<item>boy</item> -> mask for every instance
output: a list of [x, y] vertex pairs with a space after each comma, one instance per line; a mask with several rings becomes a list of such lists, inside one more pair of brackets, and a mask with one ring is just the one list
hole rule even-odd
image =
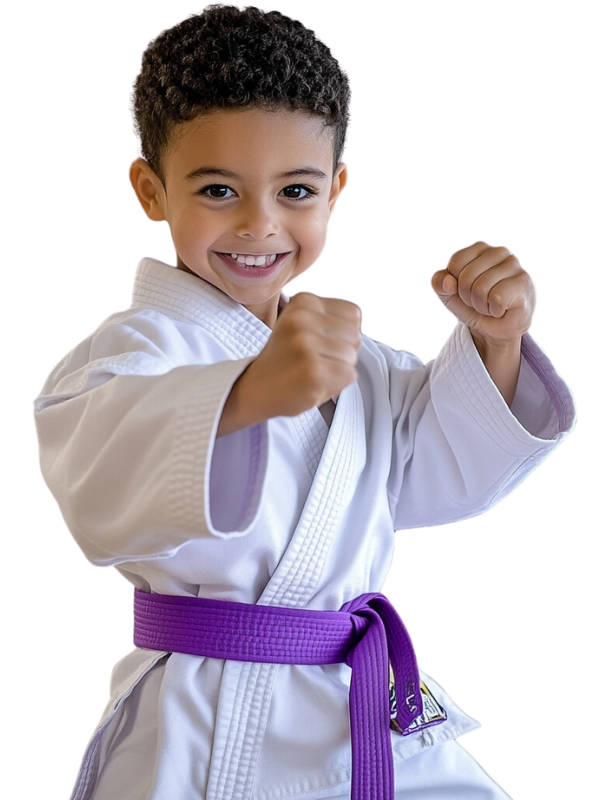
[[[57, 366], [36, 403], [42, 467], [71, 531], [92, 562], [117, 567], [136, 587], [136, 649], [115, 668], [112, 699], [87, 751], [73, 796], [81, 800], [164, 798], [345, 798], [378, 798], [506, 797], [453, 740], [476, 725], [427, 676], [419, 699], [412, 650], [401, 624], [376, 594], [388, 571], [396, 529], [468, 518], [500, 499], [553, 449], [573, 422], [569, 391], [526, 334], [534, 303], [531, 281], [508, 250], [479, 243], [458, 252], [433, 279], [434, 288], [461, 323], [432, 366], [361, 336], [359, 309], [351, 303], [304, 294], [285, 300], [283, 286], [314, 263], [324, 244], [328, 218], [347, 180], [342, 155], [349, 100], [348, 82], [330, 53], [304, 26], [278, 14], [216, 6], [164, 33], [147, 49], [133, 99], [143, 155], [131, 167], [131, 182], [148, 217], [168, 221], [176, 250], [177, 270], [147, 258], [140, 263], [131, 308], [114, 315]], [[362, 648], [384, 622], [399, 700], [392, 721], [381, 718], [382, 662], [387, 676], [387, 651], [369, 661]], [[341, 619], [359, 632], [339, 659], [302, 661], [308, 643], [325, 648], [321, 625]], [[265, 632], [298, 654], [289, 660], [274, 658]], [[255, 643], [263, 658], [238, 657], [236, 639]], [[198, 631], [208, 619], [210, 636], [198, 646]], [[378, 679], [362, 683], [367, 662]], [[212, 634], [228, 651], [216, 657]], [[168, 637], [182, 633], [182, 641], [168, 647]], [[228, 613], [234, 614], [234, 634], [227, 631]]]

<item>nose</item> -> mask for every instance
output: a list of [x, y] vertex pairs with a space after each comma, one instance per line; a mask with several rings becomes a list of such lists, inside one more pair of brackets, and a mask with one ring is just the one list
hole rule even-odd
[[248, 240], [262, 240], [277, 234], [279, 230], [279, 224], [276, 209], [268, 200], [254, 199], [248, 198], [240, 203], [238, 207], [238, 217], [236, 229], [237, 235]]

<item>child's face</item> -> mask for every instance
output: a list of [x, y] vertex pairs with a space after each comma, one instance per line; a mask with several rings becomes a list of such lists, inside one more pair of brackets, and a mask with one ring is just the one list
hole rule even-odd
[[138, 161], [132, 167], [132, 181], [144, 208], [152, 219], [166, 219], [170, 226], [180, 268], [186, 269], [208, 281], [245, 306], [272, 328], [275, 322], [280, 291], [293, 278], [311, 266], [324, 246], [330, 213], [345, 182], [346, 174], [343, 164], [333, 171], [333, 144], [331, 134], [320, 118], [301, 112], [253, 110], [211, 112], [179, 126], [172, 145], [163, 158], [164, 188], [145, 162]]

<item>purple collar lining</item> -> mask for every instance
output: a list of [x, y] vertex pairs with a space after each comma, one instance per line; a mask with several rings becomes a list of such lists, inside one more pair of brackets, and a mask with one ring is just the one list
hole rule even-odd
[[344, 605], [340, 611], [321, 611], [246, 604], [183, 596], [149, 594], [136, 589], [134, 603], [134, 642], [137, 647], [224, 659], [265, 663], [317, 665], [347, 663], [352, 669], [349, 700], [352, 749], [352, 800], [394, 800], [394, 775], [390, 731], [389, 663], [394, 673], [397, 699], [397, 723], [405, 730], [422, 712], [418, 667], [410, 638], [402, 621], [388, 600], [382, 594], [364, 594]]

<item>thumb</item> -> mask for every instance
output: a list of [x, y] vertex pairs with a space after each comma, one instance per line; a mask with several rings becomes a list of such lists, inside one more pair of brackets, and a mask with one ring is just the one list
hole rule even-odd
[[451, 273], [445, 269], [436, 272], [432, 277], [431, 284], [434, 290], [442, 302], [447, 305], [451, 298], [458, 294], [458, 283], [456, 279]]

